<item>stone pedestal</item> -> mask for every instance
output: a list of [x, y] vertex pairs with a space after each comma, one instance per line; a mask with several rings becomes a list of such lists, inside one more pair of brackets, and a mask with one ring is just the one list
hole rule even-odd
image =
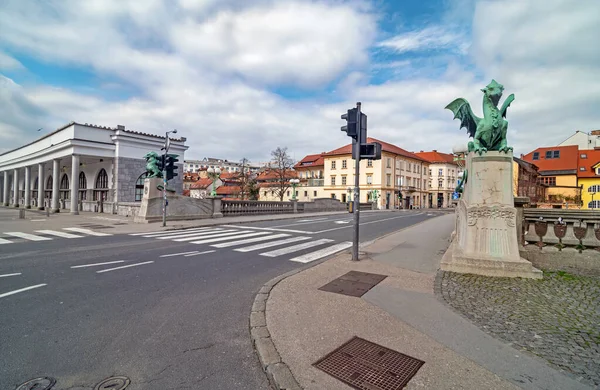
[[291, 200], [291, 202], [293, 205], [293, 213], [296, 214], [298, 213], [298, 209], [297, 204], [298, 206], [298, 201], [296, 200]]
[[216, 197], [210, 197], [206, 198], [212, 200], [212, 218], [222, 218], [223, 216], [222, 212], [221, 211], [221, 201], [223, 197], [219, 196], [214, 196]]
[[491, 276], [541, 278], [542, 272], [532, 267], [531, 263], [520, 257], [517, 233], [517, 212], [514, 206], [512, 167], [512, 153], [490, 152], [481, 156], [471, 152], [467, 157], [466, 166], [468, 177], [462, 196], [458, 203], [456, 213], [457, 217], [455, 238], [450, 250], [452, 256], [446, 255], [442, 260], [441, 269], [447, 271], [477, 274]]

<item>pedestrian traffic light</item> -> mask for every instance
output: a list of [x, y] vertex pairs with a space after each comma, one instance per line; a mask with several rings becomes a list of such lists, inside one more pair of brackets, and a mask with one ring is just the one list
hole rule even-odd
[[171, 154], [167, 154], [166, 157], [165, 167], [167, 180], [172, 180], [175, 176], [179, 176], [176, 172], [177, 168], [174, 164], [180, 160], [177, 159], [178, 155]]
[[341, 115], [341, 119], [346, 120], [348, 125], [341, 127], [341, 131], [345, 131], [349, 137], [356, 139], [358, 135], [359, 127], [357, 124], [357, 109], [353, 108], [348, 110], [346, 114]]

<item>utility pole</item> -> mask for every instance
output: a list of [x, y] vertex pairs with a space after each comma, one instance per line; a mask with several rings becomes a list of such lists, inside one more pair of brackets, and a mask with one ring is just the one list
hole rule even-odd
[[170, 133], [177, 133], [176, 129], [166, 132], [165, 139], [165, 146], [163, 147], [164, 153], [161, 157], [162, 158], [163, 166], [162, 174], [163, 174], [163, 210], [162, 226], [164, 227], [166, 226], [167, 206], [167, 163], [168, 153], [170, 145], [169, 136]]
[[[362, 137], [358, 136], [356, 140], [353, 140], [353, 144], [355, 160], [355, 167], [354, 200], [353, 208], [354, 216], [353, 237], [352, 260], [357, 261], [359, 260], [359, 232], [360, 210], [360, 186], [359, 188], [360, 180], [360, 142]], [[361, 103], [357, 101], [356, 108], [356, 122], [360, 130], [361, 118]]]

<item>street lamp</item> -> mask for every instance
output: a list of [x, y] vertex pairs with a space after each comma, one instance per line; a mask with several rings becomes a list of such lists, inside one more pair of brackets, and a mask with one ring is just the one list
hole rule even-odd
[[290, 181], [290, 185], [291, 183], [293, 193], [292, 194], [292, 199], [290, 200], [295, 201], [296, 199], [296, 186], [300, 183], [299, 179], [291, 179]]
[[212, 181], [212, 186], [211, 197], [215, 197], [217, 196], [216, 189], [216, 184], [215, 186], [216, 180], [218, 180], [219, 179], [221, 172], [220, 168], [213, 168], [211, 167], [207, 169], [207, 173], [210, 179], [211, 177]]

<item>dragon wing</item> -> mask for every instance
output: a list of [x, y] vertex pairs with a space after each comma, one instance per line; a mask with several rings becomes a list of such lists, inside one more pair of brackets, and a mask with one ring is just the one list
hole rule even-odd
[[472, 110], [469, 103], [466, 99], [462, 98], [457, 98], [444, 108], [451, 110], [454, 114], [454, 119], [460, 119], [461, 123], [460, 128], [466, 128], [468, 133], [469, 137], [474, 137], [476, 132], [477, 126], [481, 119], [473, 114]]
[[502, 117], [506, 117], [507, 109], [515, 98], [514, 99], [514, 94], [510, 94], [504, 102], [502, 106], [500, 111], [502, 115]]

